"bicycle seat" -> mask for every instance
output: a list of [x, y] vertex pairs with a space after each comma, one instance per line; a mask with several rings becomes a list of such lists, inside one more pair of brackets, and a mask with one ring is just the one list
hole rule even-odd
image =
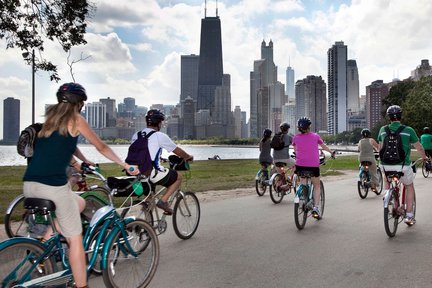
[[361, 161], [361, 165], [364, 166], [368, 166], [372, 165], [372, 162], [368, 161]]
[[25, 198], [24, 202], [24, 206], [25, 208], [30, 210], [34, 210], [35, 213], [40, 212], [44, 214], [48, 213], [46, 212], [51, 212], [56, 210], [56, 207], [53, 201], [45, 199], [37, 198]]
[[397, 177], [399, 180], [403, 175], [404, 177], [404, 173], [401, 171], [385, 171], [385, 173], [386, 177], [390, 178]]
[[311, 171], [300, 171], [295, 173], [300, 177], [307, 177], [305, 178], [313, 177], [313, 172]]

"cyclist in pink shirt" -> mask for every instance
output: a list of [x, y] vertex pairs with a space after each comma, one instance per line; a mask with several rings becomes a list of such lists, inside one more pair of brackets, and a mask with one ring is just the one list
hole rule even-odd
[[[300, 133], [294, 136], [292, 144], [294, 148], [296, 159], [296, 173], [303, 171], [310, 171], [313, 176], [311, 179], [312, 184], [314, 188], [314, 205], [312, 215], [315, 219], [321, 219], [321, 213], [318, 206], [320, 202], [320, 155], [319, 146], [324, 150], [330, 153], [334, 157], [334, 152], [327, 146], [324, 143], [320, 136], [316, 133], [310, 132], [311, 121], [308, 117], [303, 117], [298, 120], [297, 126]], [[306, 180], [302, 178], [302, 184], [307, 184], [303, 182]]]

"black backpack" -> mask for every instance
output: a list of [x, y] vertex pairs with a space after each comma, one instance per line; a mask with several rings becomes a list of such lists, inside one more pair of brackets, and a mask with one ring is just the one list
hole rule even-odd
[[35, 144], [37, 140], [37, 135], [39, 131], [41, 131], [42, 127], [42, 123], [35, 123], [30, 125], [23, 130], [22, 130], [18, 139], [17, 146], [17, 150], [18, 154], [25, 157], [25, 158], [29, 158], [33, 157]]
[[285, 147], [285, 143], [283, 139], [284, 137], [282, 136], [284, 136], [282, 132], [277, 132], [273, 137], [269, 146], [275, 150], [281, 150]]
[[404, 161], [406, 155], [403, 146], [402, 139], [400, 135], [401, 131], [407, 126], [401, 125], [394, 133], [390, 130], [388, 124], [385, 128], [386, 135], [383, 141], [382, 147], [379, 153], [382, 164], [393, 165], [400, 164]]
[[140, 171], [143, 175], [149, 176], [152, 170], [153, 166], [153, 162], [150, 156], [148, 148], [148, 138], [157, 131], [152, 131], [147, 134], [144, 132], [140, 131], [136, 133], [138, 138], [129, 146], [127, 157], [124, 161], [130, 165], [137, 165]]

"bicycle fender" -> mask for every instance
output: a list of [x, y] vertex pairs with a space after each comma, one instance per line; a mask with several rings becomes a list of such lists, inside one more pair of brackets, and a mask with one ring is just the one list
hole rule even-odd
[[10, 214], [12, 211], [12, 210], [17, 203], [18, 202], [24, 198], [24, 195], [22, 194], [20, 195], [19, 195], [12, 200], [8, 206], [7, 211], [6, 209], [6, 214]]
[[279, 173], [274, 173], [271, 177], [269, 181], [269, 185], [273, 185], [273, 182], [275, 178], [277, 175], [282, 175]]
[[[105, 239], [103, 248], [102, 249], [101, 256], [102, 260], [101, 261], [101, 269], [103, 270], [107, 268], [107, 256], [109, 248], [111, 242], [115, 240], [114, 238], [117, 233], [117, 232], [121, 231], [120, 227], [118, 225], [114, 225], [114, 227]], [[123, 220], [124, 226], [124, 227], [128, 224], [134, 221], [135, 221], [135, 217], [128, 217]]]
[[384, 197], [383, 200], [384, 208], [388, 208], [389, 201], [392, 191], [392, 189], [388, 189], [388, 191], [387, 189]]
[[34, 244], [41, 247], [41, 248], [45, 249], [41, 242], [33, 238], [25, 237], [15, 237], [2, 241], [0, 244], [0, 250], [2, 250], [6, 248], [11, 245], [18, 243], [29, 243]]

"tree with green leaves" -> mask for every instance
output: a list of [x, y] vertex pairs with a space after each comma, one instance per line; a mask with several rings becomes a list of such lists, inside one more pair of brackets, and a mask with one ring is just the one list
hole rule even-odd
[[415, 83], [414, 87], [410, 91], [406, 98], [401, 107], [403, 111], [402, 117], [403, 122], [415, 129], [418, 135], [422, 133], [423, 128], [426, 126], [431, 127], [432, 125], [432, 76], [427, 76], [429, 77], [424, 77]]
[[386, 115], [386, 111], [389, 106], [393, 105], [397, 105], [402, 106], [402, 104], [405, 100], [407, 97], [409, 93], [413, 88], [415, 84], [415, 82], [410, 78], [404, 80], [399, 82], [390, 89], [388, 96], [385, 97], [382, 101], [382, 106], [383, 110], [381, 112], [382, 115], [385, 119]]
[[88, 43], [84, 38], [87, 26], [86, 19], [90, 17], [95, 10], [95, 6], [90, 1], [84, 0], [1, 0], [0, 3], [0, 39], [6, 40], [6, 49], [11, 48], [19, 48], [24, 52], [23, 57], [27, 64], [31, 64], [34, 56], [34, 60], [35, 70], [42, 70], [50, 73], [50, 79], [57, 81], [60, 79], [57, 72], [57, 66], [43, 57], [45, 41], [57, 41], [66, 53], [74, 46]]

